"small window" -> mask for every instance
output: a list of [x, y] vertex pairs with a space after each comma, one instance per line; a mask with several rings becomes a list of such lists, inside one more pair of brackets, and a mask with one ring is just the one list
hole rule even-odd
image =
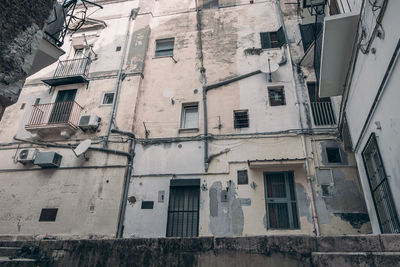
[[249, 127], [249, 123], [248, 110], [240, 110], [238, 111], [234, 111], [234, 128], [245, 128]]
[[40, 98], [36, 98], [35, 101], [34, 105], [39, 105], [40, 103], [41, 98], [40, 100]]
[[154, 205], [154, 202], [152, 201], [142, 201], [141, 209], [153, 209]]
[[22, 111], [25, 107], [26, 103], [22, 103], [20, 107], [20, 108]]
[[121, 51], [121, 46], [117, 46], [116, 49], [117, 52]]
[[201, 3], [203, 9], [217, 8], [219, 7], [218, 0], [202, 0]]
[[274, 32], [261, 32], [260, 34], [261, 44], [261, 48], [263, 49], [276, 48], [283, 46], [286, 42], [286, 38], [282, 26], [278, 31]]
[[170, 39], [166, 39], [156, 40], [156, 46], [155, 57], [160, 57], [173, 56], [174, 42], [174, 38], [168, 38]]
[[58, 208], [45, 208], [41, 210], [41, 212], [39, 220], [40, 222], [43, 221], [56, 221], [57, 211], [58, 213]]
[[276, 87], [274, 88], [268, 88], [268, 91], [270, 103], [271, 106], [277, 106], [284, 105], [286, 104], [285, 99], [284, 88], [282, 87]]
[[237, 171], [238, 181], [238, 185], [243, 184], [248, 184], [248, 174], [247, 170], [239, 170]]
[[181, 128], [186, 129], [191, 129], [198, 128], [198, 104], [196, 103], [193, 103], [189, 104], [184, 104], [183, 107], [182, 113]]
[[114, 93], [104, 93], [102, 104], [105, 105], [109, 105], [113, 104], [114, 98]]
[[340, 149], [336, 147], [332, 147], [330, 148], [326, 148], [327, 158], [329, 163], [340, 163], [342, 162], [340, 153]]
[[324, 197], [329, 197], [330, 195], [330, 185], [324, 184], [321, 185], [322, 195]]

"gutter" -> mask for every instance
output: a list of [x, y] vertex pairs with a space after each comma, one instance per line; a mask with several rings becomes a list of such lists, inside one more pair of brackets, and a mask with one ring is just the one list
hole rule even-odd
[[124, 65], [127, 52], [127, 48], [130, 34], [131, 23], [135, 18], [138, 12], [138, 10], [132, 9], [130, 15], [128, 19], [128, 23], [126, 33], [124, 44], [123, 51], [120, 64], [118, 71], [117, 80], [115, 87], [114, 94], [114, 99], [111, 112], [110, 111], [110, 115], [104, 140], [103, 148], [107, 148], [110, 134], [112, 125], [113, 123], [115, 126], [115, 120], [116, 112], [118, 105], [121, 86], [121, 81], [125, 78], [125, 74], [121, 71]]
[[[292, 68], [294, 88], [296, 93], [296, 100], [298, 104], [299, 110], [299, 121], [300, 125], [301, 133], [302, 148], [305, 160], [305, 165], [307, 180], [311, 194], [312, 198], [312, 208], [314, 225], [316, 236], [320, 236], [320, 232], [319, 221], [317, 212], [316, 207], [315, 197], [313, 187], [307, 154], [305, 138], [304, 137], [304, 133], [303, 120], [301, 114], [301, 104], [299, 100], [299, 96], [296, 84], [296, 73], [293, 64], [291, 52], [289, 44], [286, 45], [288, 52], [288, 60]], [[280, 5], [280, 0], [276, 0], [275, 5], [276, 3], [277, 14], [283, 28], [285, 35], [286, 39], [289, 40], [287, 34], [286, 28]]]

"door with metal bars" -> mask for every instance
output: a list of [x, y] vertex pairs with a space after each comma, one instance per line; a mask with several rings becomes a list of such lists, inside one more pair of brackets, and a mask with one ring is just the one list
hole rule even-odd
[[370, 137], [362, 153], [362, 155], [366, 171], [371, 192], [380, 227], [382, 233], [400, 233], [400, 224], [398, 216], [388, 180], [385, 170], [375, 134], [373, 133]]
[[272, 173], [264, 173], [265, 197], [266, 201], [267, 223], [268, 229], [299, 229], [299, 223], [294, 181], [294, 176], [293, 172], [274, 172]]
[[166, 236], [169, 237], [193, 237], [198, 236], [199, 226], [199, 206], [200, 184], [200, 179], [172, 179], [170, 185], [170, 191], [168, 213], [167, 231]]

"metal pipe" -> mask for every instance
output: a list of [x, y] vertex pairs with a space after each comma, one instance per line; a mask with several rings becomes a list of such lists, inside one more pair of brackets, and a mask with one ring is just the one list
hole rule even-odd
[[[299, 111], [299, 120], [301, 131], [302, 148], [305, 159], [305, 164], [307, 180], [311, 192], [312, 198], [312, 207], [315, 231], [317, 236], [321, 235], [320, 234], [319, 221], [316, 206], [313, 187], [310, 173], [308, 160], [305, 141], [304, 134], [303, 130], [304, 130], [302, 117], [301, 112], [301, 105], [299, 96], [296, 84], [296, 71], [293, 65], [292, 57], [290, 49], [289, 44], [287, 44], [288, 56], [288, 61], [291, 67], [293, 75], [293, 85], [295, 89], [296, 102], [298, 103]], [[278, 16], [281, 22], [282, 27], [283, 27], [286, 39], [289, 40], [287, 34], [284, 20], [283, 18], [279, 0], [275, 2], [276, 5]]]
[[261, 73], [261, 71], [259, 70], [242, 75], [240, 75], [236, 77], [219, 82], [214, 84], [208, 85], [206, 87], [206, 91], [220, 87], [228, 84], [245, 78]]
[[135, 153], [135, 137], [133, 133], [123, 131], [115, 130], [114, 128], [113, 132], [117, 132], [123, 135], [126, 135], [133, 138], [132, 139], [130, 144], [130, 148], [129, 152], [130, 156], [128, 159], [128, 166], [124, 180], [123, 191], [120, 208], [118, 220], [118, 224], [116, 237], [119, 238], [123, 238], [124, 222], [128, 195], [131, 176], [132, 176], [133, 168], [133, 161]]
[[201, 32], [202, 31], [201, 24], [201, 13], [198, 5], [198, 1], [197, 0], [195, 1], [196, 9], [197, 30], [198, 40], [198, 48], [199, 52], [200, 68], [202, 88], [203, 113], [204, 141], [204, 168], [206, 173], [208, 170], [208, 130], [207, 109], [207, 86], [206, 73], [205, 75], [206, 70], [204, 67], [204, 63]]
[[115, 118], [116, 112], [118, 106], [121, 83], [123, 75], [122, 74], [122, 69], [125, 62], [127, 48], [129, 39], [131, 23], [135, 14], [134, 10], [131, 10], [131, 11], [130, 15], [128, 19], [128, 23], [124, 44], [123, 51], [120, 64], [118, 71], [117, 80], [115, 87], [114, 94], [114, 99], [107, 128], [103, 146], [103, 148], [107, 148], [108, 144], [109, 137], [111, 130], [112, 125]]
[[[14, 136], [14, 140], [20, 141], [41, 146], [51, 147], [60, 148], [72, 149], [77, 146], [68, 145], [56, 144], [55, 144], [39, 142], [28, 140], [18, 138]], [[89, 147], [88, 150], [92, 150], [97, 151], [108, 153], [125, 156], [128, 158], [132, 156], [128, 153], [123, 151], [111, 149], [96, 147]]]

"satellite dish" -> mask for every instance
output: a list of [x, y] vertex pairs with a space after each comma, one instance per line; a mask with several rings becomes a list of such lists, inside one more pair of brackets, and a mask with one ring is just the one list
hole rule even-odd
[[83, 154], [88, 150], [91, 145], [91, 143], [92, 143], [90, 139], [87, 139], [83, 141], [74, 149], [73, 150], [74, 154], [78, 157]]
[[268, 61], [264, 64], [261, 67], [261, 72], [269, 74], [269, 73], [273, 73], [277, 71], [279, 68], [279, 67], [278, 63], [277, 63], [269, 58], [268, 57]]
[[272, 73], [273, 73], [279, 69], [279, 64], [269, 58], [268, 59], [267, 63], [262, 66], [261, 68], [261, 72], [269, 74], [269, 82], [272, 82]]

